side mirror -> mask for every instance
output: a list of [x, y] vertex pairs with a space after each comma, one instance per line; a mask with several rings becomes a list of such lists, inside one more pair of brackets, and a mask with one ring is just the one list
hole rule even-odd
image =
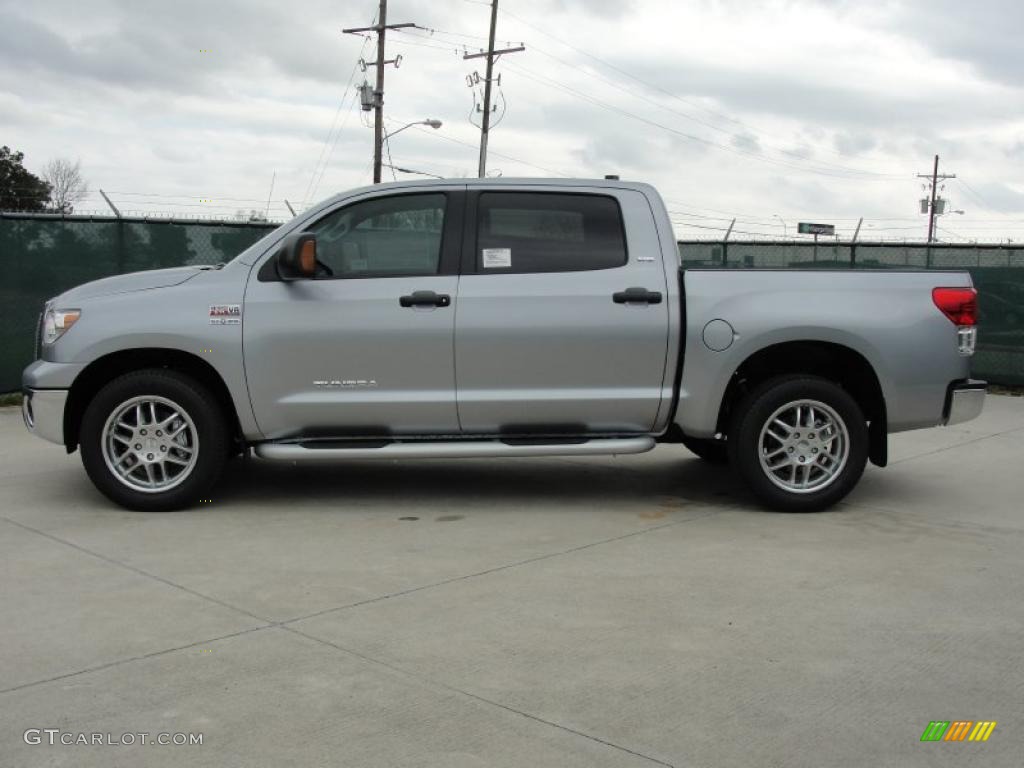
[[317, 264], [316, 253], [316, 234], [309, 232], [298, 232], [286, 237], [276, 257], [277, 275], [284, 281], [314, 278], [316, 271]]

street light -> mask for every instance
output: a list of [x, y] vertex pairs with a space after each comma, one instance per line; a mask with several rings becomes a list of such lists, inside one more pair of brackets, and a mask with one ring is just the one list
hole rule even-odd
[[385, 166], [402, 173], [411, 174], [422, 175], [440, 179], [446, 178], [443, 176], [431, 173], [389, 164], [384, 164]]
[[385, 134], [384, 139], [386, 140], [391, 137], [404, 130], [415, 125], [425, 125], [438, 130], [442, 125], [442, 121], [435, 119], [426, 119], [423, 120], [411, 122], [403, 126], [392, 132]]

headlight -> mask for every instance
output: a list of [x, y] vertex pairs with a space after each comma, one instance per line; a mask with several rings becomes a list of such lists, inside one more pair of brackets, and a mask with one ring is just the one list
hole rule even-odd
[[46, 345], [52, 344], [64, 334], [79, 319], [81, 312], [77, 309], [52, 309], [48, 308], [45, 313], [43, 323], [42, 342]]

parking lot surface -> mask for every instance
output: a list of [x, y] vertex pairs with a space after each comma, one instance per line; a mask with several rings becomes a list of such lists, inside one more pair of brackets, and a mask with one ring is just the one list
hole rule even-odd
[[[92, 488], [76, 455], [28, 436], [16, 409], [0, 409], [0, 765], [311, 766], [1019, 766], [1024, 752], [1024, 398], [994, 396], [979, 420], [955, 427], [892, 436], [888, 469], [870, 468], [849, 500], [826, 513], [781, 515], [758, 509], [726, 469], [709, 466], [676, 445], [631, 457], [350, 463], [334, 467], [294, 468], [251, 460], [234, 462], [212, 501], [185, 512], [146, 515], [116, 508]], [[26, 745], [25, 730], [49, 728], [72, 734], [202, 733], [202, 745]], [[987, 743], [921, 743], [923, 729], [934, 720], [998, 721]]]

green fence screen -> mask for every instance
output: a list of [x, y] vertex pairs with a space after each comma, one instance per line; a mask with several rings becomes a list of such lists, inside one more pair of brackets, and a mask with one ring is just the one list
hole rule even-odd
[[[118, 273], [185, 265], [213, 264], [229, 260], [277, 225], [258, 222], [218, 222], [15, 214], [0, 214], [0, 393], [19, 389], [21, 371], [32, 359], [37, 318], [45, 300], [81, 283]], [[680, 254], [683, 267], [863, 269], [967, 269], [980, 293], [979, 348], [973, 362], [974, 374], [997, 384], [1024, 385], [1024, 246], [968, 246], [878, 243], [833, 243], [741, 241], [727, 242], [679, 241]]]
[[972, 361], [973, 375], [1003, 385], [1024, 385], [1024, 246], [1006, 245], [978, 245], [863, 243], [788, 242], [736, 241], [727, 243], [706, 241], [679, 241], [680, 258], [684, 267], [768, 268], [965, 270], [969, 272], [979, 293], [979, 329], [978, 350]]
[[0, 214], [0, 393], [19, 390], [22, 369], [32, 361], [37, 318], [46, 300], [70, 288], [85, 282], [120, 273], [186, 265], [214, 264], [228, 261], [277, 225], [264, 223], [234, 222], [216, 222], [15, 214]]

